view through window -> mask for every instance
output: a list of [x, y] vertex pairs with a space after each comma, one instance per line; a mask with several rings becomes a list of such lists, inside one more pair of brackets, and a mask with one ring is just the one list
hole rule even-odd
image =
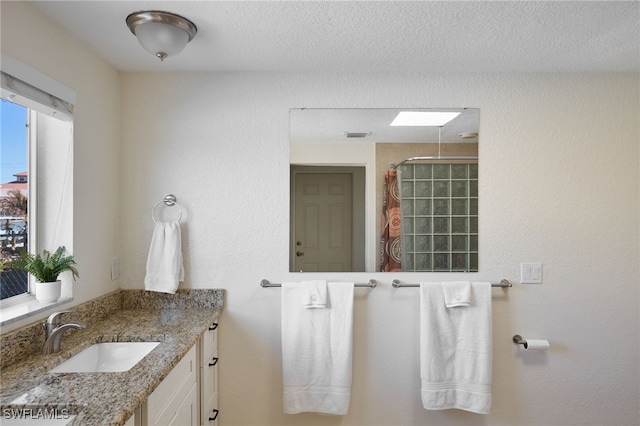
[[0, 282], [0, 301], [29, 292], [29, 280], [26, 272], [11, 269], [9, 263], [18, 256], [19, 251], [28, 250], [28, 228], [29, 160], [28, 127], [28, 108], [13, 103], [3, 99], [0, 105], [1, 110], [0, 145]]

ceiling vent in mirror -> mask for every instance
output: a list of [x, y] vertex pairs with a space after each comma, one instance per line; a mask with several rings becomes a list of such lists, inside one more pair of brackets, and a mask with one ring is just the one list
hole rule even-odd
[[345, 136], [348, 138], [364, 138], [371, 135], [371, 132], [344, 132]]
[[465, 139], [474, 138], [478, 137], [478, 133], [476, 132], [462, 132], [464, 133], [459, 133], [458, 137]]

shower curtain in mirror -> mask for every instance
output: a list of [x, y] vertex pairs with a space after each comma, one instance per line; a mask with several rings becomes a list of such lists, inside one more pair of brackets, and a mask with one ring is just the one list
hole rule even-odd
[[401, 255], [401, 222], [400, 199], [397, 170], [388, 170], [385, 174], [383, 192], [382, 221], [380, 252], [380, 272], [402, 272]]

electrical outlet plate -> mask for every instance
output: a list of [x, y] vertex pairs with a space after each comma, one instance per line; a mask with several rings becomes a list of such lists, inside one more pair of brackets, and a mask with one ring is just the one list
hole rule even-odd
[[521, 284], [542, 284], [542, 263], [521, 263]]
[[115, 257], [111, 259], [111, 280], [114, 281], [118, 279], [119, 275], [119, 258]]

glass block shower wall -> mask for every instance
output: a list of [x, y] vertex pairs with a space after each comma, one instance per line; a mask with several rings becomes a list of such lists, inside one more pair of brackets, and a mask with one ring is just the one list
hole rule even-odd
[[399, 167], [403, 240], [402, 262], [404, 271], [450, 272], [473, 272], [478, 270], [478, 164], [440, 164], [406, 164]]

